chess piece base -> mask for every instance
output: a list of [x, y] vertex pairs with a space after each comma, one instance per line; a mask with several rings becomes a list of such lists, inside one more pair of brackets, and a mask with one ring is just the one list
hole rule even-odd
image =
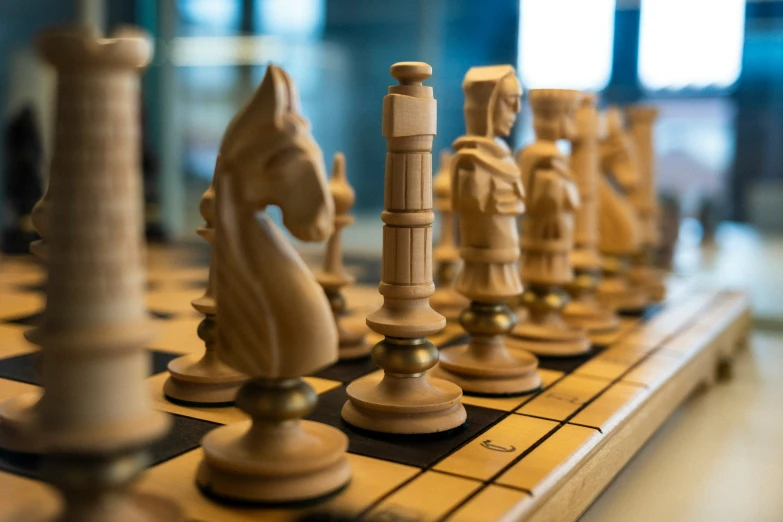
[[562, 313], [563, 317], [566, 323], [572, 326], [585, 329], [590, 333], [606, 333], [614, 331], [619, 328], [619, 319], [612, 311], [605, 308], [593, 299], [580, 299], [578, 298], [568, 302]]
[[430, 298], [430, 304], [433, 309], [445, 317], [449, 321], [457, 321], [462, 310], [466, 308], [470, 303], [470, 301], [454, 289], [452, 285], [445, 287], [440, 287], [436, 288], [435, 292]]
[[630, 286], [625, 279], [617, 277], [606, 277], [598, 284], [596, 296], [599, 303], [609, 308], [622, 313], [638, 313], [643, 312], [649, 303], [649, 299], [646, 293], [641, 288]]
[[538, 362], [535, 356], [524, 352], [507, 350], [505, 336], [494, 340], [482, 342], [475, 338], [471, 343], [448, 348], [441, 351], [439, 364], [433, 371], [434, 375], [448, 380], [461, 387], [465, 393], [470, 394], [505, 396], [527, 394], [541, 387], [541, 379], [537, 372]]
[[591, 349], [591, 345], [588, 339], [584, 339], [565, 341], [561, 340], [553, 341], [527, 339], [517, 337], [513, 337], [508, 340], [510, 348], [528, 351], [538, 356], [547, 357], [573, 357], [583, 355], [589, 353]]
[[201, 359], [195, 355], [186, 355], [173, 360], [169, 363], [168, 367], [170, 374], [164, 385], [163, 391], [165, 396], [176, 401], [197, 404], [232, 404], [239, 388], [247, 380], [247, 376], [236, 371], [221, 362], [213, 351], [207, 351]]
[[375, 343], [373, 343], [367, 340], [367, 333], [368, 329], [364, 323], [349, 319], [339, 318], [337, 323], [339, 338], [339, 346], [338, 351], [340, 360], [353, 360], [365, 358], [369, 356]]
[[0, 449], [14, 452], [38, 454], [42, 452], [43, 448], [40, 438], [36, 436], [34, 429], [38, 402], [42, 395], [42, 391], [37, 390], [8, 399], [0, 404]]
[[465, 423], [467, 416], [466, 412], [460, 401], [462, 392], [458, 386], [441, 379], [428, 379], [425, 373], [401, 376], [377, 373], [355, 380], [346, 388], [349, 399], [345, 404], [342, 411], [343, 420], [355, 427], [370, 431], [395, 434], [429, 434], [447, 431], [460, 426]]
[[316, 422], [292, 420], [280, 423], [250, 425], [250, 421], [220, 427], [207, 434], [202, 443], [205, 456], [198, 469], [197, 483], [206, 494], [225, 501], [266, 504], [271, 503], [295, 503], [321, 498], [344, 487], [351, 478], [350, 466], [345, 455], [349, 440], [342, 432], [330, 426]]
[[628, 280], [634, 285], [644, 289], [653, 303], [659, 303], [664, 300], [666, 295], [665, 276], [661, 270], [648, 266], [633, 266], [628, 271]]

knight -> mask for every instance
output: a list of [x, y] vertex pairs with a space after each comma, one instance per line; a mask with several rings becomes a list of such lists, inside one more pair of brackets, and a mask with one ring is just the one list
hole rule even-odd
[[579, 192], [567, 158], [558, 148], [557, 143], [560, 139], [572, 140], [575, 132], [574, 115], [580, 96], [579, 91], [560, 89], [536, 89], [529, 92], [536, 140], [518, 153], [517, 160], [528, 197], [528, 213], [523, 222], [522, 233], [521, 278], [527, 289], [521, 296], [521, 303], [524, 309], [524, 320], [512, 331], [520, 346], [540, 355], [564, 357], [585, 354], [591, 349], [585, 330], [580, 327], [570, 326], [563, 320], [562, 311], [568, 300], [564, 287], [573, 280], [573, 270], [570, 257], [573, 246], [573, 214], [579, 205]]
[[466, 135], [459, 138], [453, 144], [455, 152], [451, 165], [452, 187], [452, 206], [460, 221], [460, 255], [464, 263], [456, 281], [456, 289], [471, 302], [459, 316], [460, 325], [471, 335], [468, 343], [442, 350], [438, 374], [461, 386], [464, 392], [485, 395], [515, 395], [532, 392], [540, 387], [541, 381], [537, 372], [538, 362], [534, 355], [523, 351], [508, 351], [507, 335], [516, 323], [516, 317], [506, 302], [522, 293], [518, 261], [520, 253], [517, 220], [525, 211], [525, 195], [519, 170], [514, 161], [511, 150], [502, 138], [510, 134], [520, 109], [521, 87], [513, 67], [509, 65], [470, 68], [464, 79]]
[[202, 441], [204, 456], [196, 479], [203, 492], [217, 499], [250, 503], [286, 503], [318, 499], [343, 487], [350, 478], [350, 467], [346, 459], [347, 437], [338, 429], [316, 422], [299, 420], [313, 410], [318, 400], [314, 389], [301, 379], [335, 362], [338, 357], [338, 334], [328, 299], [308, 268], [265, 211], [268, 204], [280, 207], [285, 227], [300, 241], [322, 241], [332, 233], [334, 220], [333, 200], [327, 186], [322, 152], [311, 135], [308, 122], [298, 113], [298, 99], [292, 79], [280, 68], [270, 64], [261, 85], [249, 103], [232, 119], [223, 138], [215, 170], [216, 196], [215, 242], [216, 246], [217, 354], [225, 364], [251, 377], [238, 391], [234, 404], [252, 420], [212, 430]]

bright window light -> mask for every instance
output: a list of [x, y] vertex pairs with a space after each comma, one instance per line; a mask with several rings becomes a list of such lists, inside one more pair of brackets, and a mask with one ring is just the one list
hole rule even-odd
[[260, 27], [264, 34], [299, 36], [317, 36], [323, 32], [325, 21], [325, 0], [259, 0], [257, 14]]
[[519, 50], [519, 68], [523, 84], [527, 88], [567, 88], [585, 90], [601, 90], [606, 86], [610, 78], [613, 50], [615, 0], [520, 0]]
[[649, 90], [694, 88], [725, 88], [730, 86], [738, 79], [741, 69], [745, 11], [745, 0], [642, 0], [641, 11], [639, 54], [639, 77], [643, 86]]

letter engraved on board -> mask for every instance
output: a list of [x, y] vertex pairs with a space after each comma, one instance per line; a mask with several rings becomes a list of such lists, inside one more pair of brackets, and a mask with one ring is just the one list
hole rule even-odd
[[493, 451], [504, 452], [512, 452], [516, 450], [516, 446], [510, 445], [509, 447], [505, 447], [500, 445], [494, 444], [489, 438], [481, 442], [481, 446], [485, 448]]

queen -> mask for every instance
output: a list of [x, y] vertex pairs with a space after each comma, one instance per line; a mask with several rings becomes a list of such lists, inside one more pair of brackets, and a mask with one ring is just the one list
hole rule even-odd
[[472, 338], [467, 344], [443, 350], [438, 371], [444, 377], [460, 385], [465, 393], [503, 395], [528, 393], [540, 387], [541, 382], [537, 373], [538, 361], [532, 354], [522, 351], [509, 352], [506, 345], [506, 337], [516, 323], [516, 317], [506, 303], [523, 292], [518, 263], [520, 253], [517, 220], [525, 211], [525, 195], [519, 169], [515, 163], [510, 148], [501, 138], [510, 134], [520, 109], [521, 87], [512, 66], [471, 67], [464, 79], [466, 134], [454, 142], [455, 154], [451, 164], [453, 208], [460, 218], [460, 255], [464, 263], [455, 285], [457, 290], [471, 301], [458, 320]]

